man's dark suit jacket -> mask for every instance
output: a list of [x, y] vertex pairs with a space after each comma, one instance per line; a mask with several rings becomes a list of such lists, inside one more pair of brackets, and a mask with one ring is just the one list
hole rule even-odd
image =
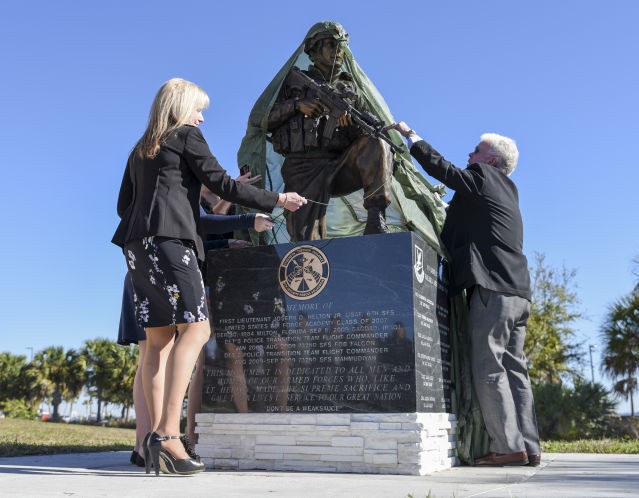
[[491, 290], [519, 296], [531, 300], [530, 280], [526, 257], [523, 253], [523, 226], [516, 186], [507, 176], [491, 165], [480, 163], [471, 164], [465, 169], [458, 168], [446, 160], [425, 141], [421, 140], [413, 144], [410, 151], [427, 173], [455, 191], [448, 210], [441, 237], [451, 259], [451, 273], [450, 292], [454, 295], [462, 290], [478, 285]]
[[149, 236], [160, 236], [195, 241], [198, 251], [198, 258], [203, 260], [205, 256], [201, 239], [198, 233], [200, 189], [202, 183], [223, 199], [249, 207], [270, 212], [277, 204], [278, 194], [236, 182], [228, 176], [211, 152], [198, 127], [185, 125], [177, 130], [161, 147], [159, 153], [152, 159], [142, 159], [134, 152], [130, 155], [123, 178], [117, 205], [117, 211], [121, 221], [111, 241], [121, 247], [130, 241], [137, 240]]

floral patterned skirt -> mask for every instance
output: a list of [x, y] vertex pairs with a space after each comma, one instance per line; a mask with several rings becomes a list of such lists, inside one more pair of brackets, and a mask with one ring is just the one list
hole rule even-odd
[[124, 246], [124, 252], [135, 293], [134, 297], [136, 318], [141, 327], [157, 327], [203, 321], [209, 318], [204, 286], [196, 255], [191, 242], [178, 239], [155, 236], [129, 242]]

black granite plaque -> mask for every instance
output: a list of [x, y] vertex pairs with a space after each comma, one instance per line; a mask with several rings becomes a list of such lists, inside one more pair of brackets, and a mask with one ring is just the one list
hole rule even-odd
[[450, 396], [451, 374], [449, 335], [449, 310], [447, 294], [447, 284], [440, 257], [418, 237], [413, 237], [413, 282], [415, 319], [414, 323], [416, 348], [415, 361], [416, 391], [417, 412], [451, 412]]
[[450, 362], [448, 340], [448, 309], [445, 293], [445, 283], [440, 276], [438, 255], [414, 233], [406, 232], [208, 252], [207, 260], [212, 319], [216, 337], [207, 343], [203, 393], [203, 412], [450, 412]]

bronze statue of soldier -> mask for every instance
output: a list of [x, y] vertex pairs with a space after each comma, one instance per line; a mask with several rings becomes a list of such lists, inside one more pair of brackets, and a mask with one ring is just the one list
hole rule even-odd
[[[326, 238], [326, 209], [331, 196], [341, 196], [364, 189], [364, 208], [368, 211], [364, 234], [388, 233], [385, 218], [385, 210], [391, 200], [392, 151], [383, 140], [364, 133], [346, 113], [336, 119], [327, 112], [327, 108], [305, 87], [289, 73], [268, 116], [268, 129], [272, 134], [272, 143], [274, 151], [286, 157], [281, 172], [286, 191], [295, 191], [310, 201], [294, 213], [286, 211], [287, 229], [292, 241], [313, 240]], [[305, 39], [304, 48], [312, 63], [304, 73], [317, 82], [348, 89], [352, 106], [359, 111], [361, 103], [357, 89], [350, 74], [342, 70], [343, 46], [348, 40], [348, 35], [338, 24], [330, 24], [325, 31], [316, 32]]]

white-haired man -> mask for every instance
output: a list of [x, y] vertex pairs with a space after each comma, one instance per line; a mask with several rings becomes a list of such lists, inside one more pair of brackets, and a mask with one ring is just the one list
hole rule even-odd
[[455, 191], [441, 235], [451, 259], [450, 293], [455, 295], [465, 289], [469, 296], [469, 331], [472, 343], [472, 361], [473, 383], [491, 442], [490, 453], [474, 462], [475, 466], [539, 465], [541, 454], [534, 404], [523, 348], [531, 298], [530, 281], [526, 257], [523, 253], [523, 226], [516, 186], [509, 177], [516, 167], [519, 154], [513, 139], [490, 133], [482, 135], [479, 143], [469, 157], [467, 168], [461, 169], [446, 160], [404, 122], [390, 125], [407, 138], [411, 155], [419, 162], [427, 173]]

